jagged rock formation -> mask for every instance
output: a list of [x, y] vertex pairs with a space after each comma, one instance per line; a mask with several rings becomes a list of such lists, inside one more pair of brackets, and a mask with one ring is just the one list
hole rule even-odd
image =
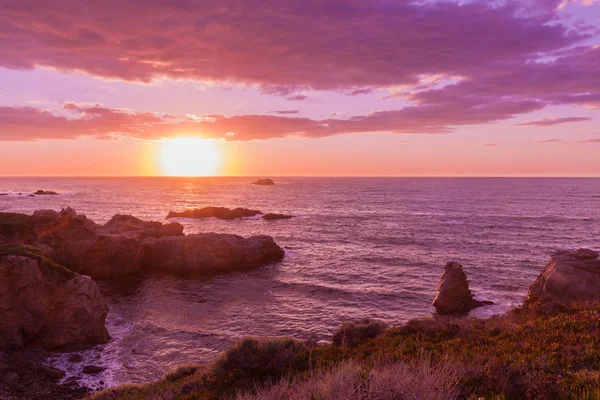
[[552, 255], [549, 262], [529, 289], [526, 300], [526, 304], [537, 303], [564, 303], [579, 302], [600, 301], [600, 261], [598, 252], [587, 249], [581, 249], [574, 251], [558, 251]]
[[108, 308], [96, 284], [90, 277], [77, 274], [47, 259], [34, 249], [26, 246], [18, 245], [1, 245], [0, 250], [0, 348], [6, 349], [23, 347], [30, 344], [40, 346], [46, 349], [80, 349], [107, 342], [109, 337], [105, 327], [105, 320]]
[[494, 303], [490, 301], [482, 301], [476, 300], [470, 290], [466, 275], [463, 270], [463, 266], [456, 262], [448, 262], [445, 267], [445, 271], [438, 286], [438, 292], [433, 302], [433, 305], [439, 314], [465, 314], [475, 308]]
[[263, 217], [264, 220], [271, 221], [283, 219], [290, 219], [294, 217], [292, 215], [280, 214], [272, 213], [268, 213], [269, 214], [265, 214]]

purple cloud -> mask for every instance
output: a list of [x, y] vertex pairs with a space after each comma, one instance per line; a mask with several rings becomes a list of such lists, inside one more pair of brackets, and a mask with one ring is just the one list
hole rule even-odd
[[272, 112], [281, 115], [289, 115], [298, 114], [299, 112], [299, 110], [277, 110], [279, 111], [274, 111]]
[[304, 101], [308, 99], [309, 97], [305, 95], [292, 95], [294, 96], [290, 96], [286, 97], [286, 100], [291, 101]]
[[536, 120], [518, 124], [515, 126], [534, 126], [541, 127], [552, 126], [567, 123], [586, 121], [592, 120], [592, 118], [584, 117], [564, 117], [562, 118], [549, 118]]

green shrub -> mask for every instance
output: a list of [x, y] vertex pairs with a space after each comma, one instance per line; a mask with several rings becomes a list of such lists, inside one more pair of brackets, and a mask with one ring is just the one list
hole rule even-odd
[[219, 384], [234, 385], [239, 388], [247, 388], [259, 383], [277, 380], [293, 371], [306, 370], [309, 366], [309, 350], [303, 342], [290, 338], [265, 339], [247, 338], [239, 341], [224, 352], [214, 363], [212, 370]]
[[369, 319], [364, 319], [356, 321], [349, 321], [343, 322], [337, 332], [332, 337], [333, 344], [337, 346], [356, 346], [376, 337], [380, 335], [386, 328], [386, 324], [380, 321]]

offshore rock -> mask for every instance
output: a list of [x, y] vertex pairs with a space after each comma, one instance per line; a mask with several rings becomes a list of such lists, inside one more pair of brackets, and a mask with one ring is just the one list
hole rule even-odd
[[438, 286], [438, 292], [433, 302], [433, 305], [439, 314], [465, 314], [475, 308], [494, 303], [490, 301], [482, 301], [476, 300], [470, 290], [466, 275], [463, 270], [463, 266], [456, 262], [448, 262], [445, 267], [445, 271]]
[[205, 233], [201, 234], [194, 234], [178, 237], [164, 237], [157, 239], [144, 239], [144, 258], [143, 265], [145, 269], [183, 273], [204, 274], [219, 273], [251, 269], [272, 262], [280, 261], [284, 257], [284, 252], [273, 240], [270, 236], [255, 236], [247, 238], [229, 234]]
[[169, 212], [167, 218], [191, 218], [196, 219], [209, 218], [213, 217], [224, 220], [231, 220], [241, 218], [252, 217], [257, 215], [264, 214], [259, 210], [254, 210], [243, 208], [230, 209], [225, 207], [203, 207], [205, 208], [188, 210], [180, 212]]
[[105, 233], [124, 235], [142, 239], [147, 237], [178, 236], [184, 235], [183, 231], [184, 227], [178, 223], [162, 224], [161, 222], [151, 221], [144, 221], [136, 217], [129, 215], [116, 214], [103, 226], [98, 230]]
[[274, 181], [271, 179], [259, 179], [255, 181], [250, 184], [257, 185], [261, 185], [266, 186], [275, 185]]
[[[29, 344], [38, 345], [46, 349], [84, 349], [100, 343], [106, 343], [109, 337], [105, 327], [105, 319], [108, 311], [108, 307], [101, 295], [96, 283], [89, 277], [76, 274], [32, 252], [28, 255], [9, 255], [0, 252], [0, 348], [21, 348]], [[26, 248], [21, 251], [11, 251], [26, 254], [30, 251]]]
[[537, 303], [561, 303], [565, 304], [576, 302], [600, 301], [600, 261], [598, 252], [587, 249], [579, 249], [575, 251], [557, 251], [551, 256], [550, 261], [530, 287], [526, 300], [526, 304]]
[[282, 214], [268, 213], [263, 216], [263, 219], [269, 221], [279, 220], [284, 219], [290, 219], [294, 217], [291, 215]]

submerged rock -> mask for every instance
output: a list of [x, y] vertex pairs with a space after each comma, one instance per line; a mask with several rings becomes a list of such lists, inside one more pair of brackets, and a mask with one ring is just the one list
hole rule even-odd
[[433, 302], [433, 305], [439, 314], [465, 314], [475, 308], [494, 303], [490, 301], [482, 301], [476, 300], [470, 290], [466, 275], [463, 270], [463, 266], [456, 262], [448, 262], [445, 267], [445, 271], [438, 286], [438, 292]]
[[263, 219], [269, 221], [279, 220], [284, 219], [290, 219], [294, 217], [292, 215], [278, 214], [272, 213], [268, 213], [263, 216]]
[[180, 237], [165, 237], [157, 239], [144, 239], [144, 269], [184, 273], [206, 273], [227, 272], [239, 270], [245, 270], [273, 262], [279, 261], [284, 257], [284, 252], [273, 240], [270, 236], [255, 236], [247, 238], [229, 234], [205, 233], [201, 234], [193, 234]]
[[274, 181], [271, 179], [259, 179], [255, 181], [250, 184], [257, 185], [275, 185]]
[[259, 210], [254, 210], [243, 208], [230, 209], [225, 207], [205, 207], [198, 209], [187, 210], [180, 212], [169, 212], [167, 218], [189, 218], [198, 219], [215, 217], [224, 220], [229, 220], [248, 217], [252, 217], [257, 215], [264, 214]]
[[99, 366], [93, 365], [88, 365], [83, 367], [82, 372], [86, 374], [96, 374], [106, 370], [106, 367]]
[[71, 271], [44, 258], [33, 250], [24, 246], [19, 247], [12, 244], [10, 251], [6, 251], [6, 246], [0, 249], [0, 347], [13, 348], [20, 348], [30, 344], [38, 345], [46, 349], [71, 348], [87, 348], [97, 344], [107, 342], [109, 337], [105, 327], [105, 319], [108, 311], [108, 307], [101, 295], [96, 283], [89, 277], [76, 274]]
[[526, 304], [537, 303], [565, 303], [595, 301], [600, 301], [600, 261], [598, 252], [588, 249], [579, 249], [575, 251], [557, 251], [551, 256], [550, 261], [530, 287], [526, 300]]

